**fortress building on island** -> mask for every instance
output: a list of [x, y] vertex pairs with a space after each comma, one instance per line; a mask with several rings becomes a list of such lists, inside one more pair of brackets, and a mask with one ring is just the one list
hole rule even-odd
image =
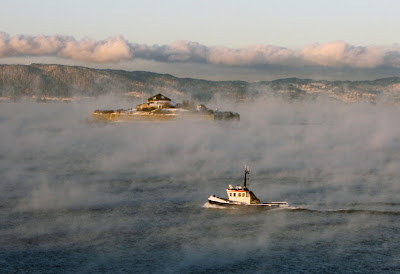
[[95, 110], [93, 113], [93, 119], [96, 121], [125, 121], [148, 120], [160, 120], [158, 121], [167, 120], [188, 119], [207, 120], [240, 120], [240, 115], [237, 113], [229, 111], [221, 111], [209, 109], [203, 104], [199, 104], [196, 108], [194, 103], [185, 100], [181, 103], [176, 103], [166, 96], [159, 93], [147, 99], [147, 102], [138, 105], [133, 109], [103, 110]]
[[159, 94], [153, 96], [147, 99], [147, 103], [144, 103], [136, 106], [136, 110], [139, 111], [150, 111], [156, 109], [171, 108], [175, 108], [177, 104], [174, 102], [169, 98], [159, 93]]

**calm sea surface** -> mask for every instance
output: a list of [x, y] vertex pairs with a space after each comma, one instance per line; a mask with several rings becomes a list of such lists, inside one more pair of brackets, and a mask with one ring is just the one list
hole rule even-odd
[[[400, 272], [400, 129], [398, 122], [400, 111], [397, 107], [362, 104], [346, 105], [328, 102], [293, 103], [263, 102], [256, 105], [236, 106], [242, 117], [240, 123], [189, 122], [131, 123], [96, 124], [87, 122], [92, 110], [98, 107], [95, 102], [67, 104], [19, 103], [0, 103], [0, 272], [45, 272], [126, 272], [163, 273], [174, 272], [271, 273], [294, 272], [313, 273], [354, 272], [359, 273]], [[262, 201], [288, 201], [290, 208], [271, 210], [238, 210], [206, 207], [205, 203], [211, 194], [225, 198], [227, 186], [242, 183], [244, 163], [251, 165], [250, 187]]]

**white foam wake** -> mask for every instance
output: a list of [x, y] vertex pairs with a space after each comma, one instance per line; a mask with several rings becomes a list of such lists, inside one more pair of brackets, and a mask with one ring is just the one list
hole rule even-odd
[[227, 207], [221, 206], [215, 204], [211, 204], [208, 202], [207, 202], [201, 207], [205, 208], [220, 209], [227, 209]]

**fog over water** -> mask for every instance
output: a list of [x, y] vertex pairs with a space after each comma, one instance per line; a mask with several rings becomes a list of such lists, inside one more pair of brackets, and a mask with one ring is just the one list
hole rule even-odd
[[[400, 270], [399, 232], [400, 200], [400, 129], [398, 125], [399, 105], [359, 103], [347, 104], [325, 100], [287, 102], [277, 98], [266, 98], [240, 105], [218, 100], [218, 109], [235, 110], [242, 115], [239, 123], [222, 123], [210, 121], [140, 122], [124, 123], [87, 123], [93, 110], [99, 108], [122, 108], [131, 106], [117, 98], [104, 97], [70, 104], [25, 102], [0, 104], [0, 269], [5, 272], [203, 272], [207, 271], [224, 272], [395, 272]], [[202, 207], [211, 194], [225, 198], [227, 185], [242, 183], [244, 163], [251, 165], [250, 187], [262, 201], [287, 201], [291, 208], [265, 211], [228, 210]]]

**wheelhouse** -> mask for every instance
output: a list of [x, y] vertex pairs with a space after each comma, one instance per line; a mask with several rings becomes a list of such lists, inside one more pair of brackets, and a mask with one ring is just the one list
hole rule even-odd
[[228, 200], [238, 202], [245, 204], [259, 204], [260, 200], [256, 197], [254, 193], [247, 188], [247, 176], [250, 172], [250, 171], [246, 165], [245, 168], [245, 172], [244, 176], [243, 187], [239, 185], [234, 188], [231, 184], [227, 190]]

